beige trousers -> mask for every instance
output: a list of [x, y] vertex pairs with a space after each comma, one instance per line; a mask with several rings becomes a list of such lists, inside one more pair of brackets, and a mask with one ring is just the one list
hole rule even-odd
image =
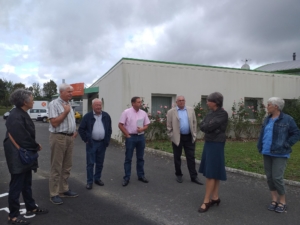
[[74, 143], [74, 138], [71, 136], [62, 135], [60, 134], [50, 133], [49, 142], [50, 140], [51, 158], [51, 168], [49, 181], [49, 185], [50, 197], [58, 195], [69, 190], [69, 186], [67, 181], [69, 177], [72, 166], [72, 155]]

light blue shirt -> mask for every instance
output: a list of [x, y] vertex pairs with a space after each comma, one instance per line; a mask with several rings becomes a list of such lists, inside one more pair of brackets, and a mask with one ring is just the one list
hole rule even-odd
[[264, 130], [264, 132], [262, 144], [262, 153], [263, 155], [267, 155], [277, 157], [284, 157], [289, 158], [290, 156], [290, 154], [280, 155], [276, 154], [272, 154], [270, 151], [272, 143], [273, 131], [274, 124], [275, 122], [278, 118], [273, 119], [271, 118], [270, 118]]
[[103, 140], [105, 136], [105, 132], [104, 127], [102, 121], [102, 113], [99, 115], [98, 115], [94, 113], [94, 117], [96, 120], [93, 127], [92, 134], [92, 139], [95, 140], [99, 141]]
[[185, 109], [180, 109], [177, 105], [177, 109], [180, 125], [180, 133], [183, 134], [189, 134], [190, 132], [190, 128], [189, 124], [188, 115], [186, 107], [183, 108]]

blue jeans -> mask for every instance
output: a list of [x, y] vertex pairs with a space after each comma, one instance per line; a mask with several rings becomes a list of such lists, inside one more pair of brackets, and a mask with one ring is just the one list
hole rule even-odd
[[125, 159], [124, 165], [125, 175], [122, 179], [129, 180], [130, 180], [131, 172], [131, 164], [134, 150], [136, 147], [136, 159], [137, 157], [136, 166], [137, 174], [138, 178], [144, 177], [144, 158], [143, 160], [145, 145], [145, 138], [143, 134], [141, 135], [133, 135], [129, 138], [126, 138], [125, 145], [126, 146]]
[[31, 187], [32, 183], [32, 172], [30, 169], [29, 171], [19, 174], [11, 174], [11, 179], [9, 187], [9, 194], [8, 199], [10, 214], [9, 212], [9, 217], [12, 218], [16, 217], [20, 215], [19, 208], [20, 210], [20, 205], [19, 201], [20, 193], [22, 192], [23, 199], [25, 203], [25, 206], [27, 211], [31, 211], [37, 208], [35, 201], [32, 197], [32, 191]]
[[[87, 183], [91, 184], [94, 181], [100, 180], [103, 167], [103, 164], [105, 156], [106, 146], [105, 146], [103, 141], [96, 141], [92, 140], [92, 145], [91, 147], [88, 143], [86, 146], [86, 161], [87, 167], [86, 165], [87, 175]], [[94, 166], [95, 168], [95, 174], [94, 171]]]

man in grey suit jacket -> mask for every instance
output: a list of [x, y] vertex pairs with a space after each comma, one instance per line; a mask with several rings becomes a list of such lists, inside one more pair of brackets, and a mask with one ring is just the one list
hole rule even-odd
[[200, 181], [197, 176], [198, 174], [195, 168], [195, 144], [197, 132], [197, 122], [194, 110], [192, 107], [185, 106], [185, 100], [184, 96], [177, 96], [176, 101], [177, 106], [171, 109], [167, 113], [167, 129], [168, 135], [172, 142], [173, 152], [174, 156], [175, 172], [177, 182], [182, 183], [183, 181], [182, 177], [183, 175], [181, 169], [181, 162], [182, 148], [184, 148], [185, 153], [189, 172], [190, 176], [192, 182], [202, 185]]

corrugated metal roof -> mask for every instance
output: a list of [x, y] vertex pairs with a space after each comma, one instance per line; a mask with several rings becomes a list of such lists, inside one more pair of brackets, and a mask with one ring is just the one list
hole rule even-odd
[[290, 61], [274, 63], [268, 64], [257, 68], [254, 70], [265, 71], [270, 71], [268, 72], [274, 71], [278, 71], [293, 70], [300, 69], [300, 60], [296, 60], [294, 61]]

